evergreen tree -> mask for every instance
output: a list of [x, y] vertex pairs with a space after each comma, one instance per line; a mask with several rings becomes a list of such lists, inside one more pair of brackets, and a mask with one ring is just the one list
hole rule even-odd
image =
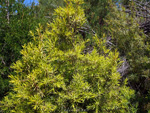
[[85, 13], [87, 17], [89, 24], [97, 33], [102, 35], [103, 30], [102, 30], [104, 26], [104, 20], [103, 20], [108, 13], [109, 11], [109, 1], [111, 0], [85, 0]]
[[39, 0], [39, 3], [40, 11], [43, 12], [44, 16], [49, 19], [50, 22], [50, 18], [52, 20], [53, 15], [54, 11], [57, 7], [62, 6], [64, 5], [64, 1], [62, 0]]
[[119, 1], [117, 0], [85, 0], [85, 13], [90, 26], [92, 27], [93, 30], [94, 28], [94, 32], [95, 30], [97, 34], [102, 36], [105, 31], [104, 32], [104, 28], [106, 25], [104, 20], [107, 15], [107, 13], [108, 15], [110, 10], [111, 6], [110, 8], [112, 2], [115, 3]]
[[[40, 112], [38, 113], [47, 112], [80, 112], [84, 110], [87, 112], [122, 112], [120, 113], [129, 112], [135, 112], [136, 109], [129, 103], [132, 96], [134, 96], [134, 91], [125, 85], [127, 81], [120, 83], [120, 75], [117, 71], [117, 69], [120, 64], [118, 56], [118, 52], [111, 52], [106, 48], [104, 39], [100, 40], [96, 35], [90, 40], [83, 38], [79, 31], [86, 22], [84, 11], [81, 7], [83, 0], [65, 0], [66, 6], [65, 8], [60, 7], [56, 9], [54, 14], [55, 18], [51, 24], [49, 24], [47, 29], [43, 33], [42, 27], [39, 27], [36, 34], [32, 33], [33, 38], [34, 42], [24, 45], [22, 52], [22, 59], [18, 60], [12, 67], [16, 76], [10, 75], [11, 80], [10, 82], [13, 87], [12, 91], [1, 103], [1, 107], [4, 112], [21, 112], [25, 113]], [[93, 47], [92, 51], [85, 52], [86, 49], [89, 43], [93, 43]]]
[[35, 29], [39, 22], [44, 22], [44, 18], [41, 17], [41, 15], [36, 13], [36, 10], [39, 8], [33, 4], [32, 5], [31, 7], [26, 6], [22, 3], [25, 1], [7, 0], [3, 0], [1, 1], [0, 2], [0, 45], [0, 81], [3, 81], [1, 82], [0, 83], [0, 98], [1, 98], [8, 93], [5, 93], [9, 90], [8, 77], [8, 76], [12, 71], [12, 69], [10, 67], [11, 64], [20, 58], [21, 54], [20, 55], [20, 50], [21, 50], [23, 45], [28, 42], [31, 41], [31, 36], [29, 35], [29, 31]]
[[125, 78], [128, 77], [130, 87], [134, 89], [136, 92], [136, 102], [140, 103], [139, 104], [139, 112], [146, 112], [146, 109], [148, 109], [144, 106], [147, 106], [149, 102], [148, 94], [149, 90], [149, 69], [150, 65], [149, 60], [149, 43], [145, 35], [141, 29], [139, 28], [138, 19], [134, 14], [129, 14], [125, 13], [125, 9], [122, 7], [120, 8], [121, 10], [113, 6], [111, 7], [113, 7], [108, 16], [107, 15], [107, 20], [105, 20], [107, 24], [108, 25], [106, 29], [109, 34], [110, 37], [111, 35], [111, 42], [115, 45], [111, 46], [112, 50], [117, 48], [120, 54], [121, 59], [126, 58], [128, 63], [129, 63], [129, 67], [126, 71], [126, 75], [124, 76]]

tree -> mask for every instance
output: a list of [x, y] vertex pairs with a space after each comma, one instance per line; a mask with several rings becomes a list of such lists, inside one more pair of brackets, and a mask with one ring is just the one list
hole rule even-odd
[[53, 13], [54, 11], [57, 7], [62, 6], [64, 5], [64, 1], [62, 0], [39, 0], [39, 4], [40, 10], [41, 11], [45, 14], [43, 15], [50, 20], [51, 19], [52, 21]]
[[32, 30], [34, 31], [39, 22], [44, 23], [45, 20], [41, 16], [38, 12], [38, 15], [36, 12], [38, 8], [38, 7], [33, 4], [32, 5], [31, 7], [25, 6], [23, 3], [23, 1], [9, 0], [5, 0], [7, 1], [1, 0], [3, 1], [0, 1], [0, 42], [0, 80], [4, 81], [0, 83], [0, 98], [1, 98], [8, 93], [5, 93], [9, 90], [8, 77], [8, 75], [12, 72], [12, 68], [11, 70], [10, 65], [21, 57], [20, 50], [21, 50], [23, 45], [28, 42], [31, 41], [31, 36], [29, 35], [29, 31]]
[[92, 30], [93, 28], [95, 32], [96, 31], [97, 34], [102, 36], [105, 31], [104, 32], [104, 28], [106, 25], [104, 20], [107, 15], [108, 13], [109, 15], [109, 11], [111, 7], [110, 7], [112, 2], [115, 3], [119, 0], [85, 0], [85, 4], [84, 5], [85, 9], [85, 13], [90, 26], [91, 26]]
[[[29, 43], [23, 47], [22, 54], [22, 59], [18, 60], [12, 67], [14, 69], [15, 75], [10, 75], [11, 80], [10, 82], [13, 87], [12, 91], [1, 103], [1, 108], [6, 112], [67, 112], [80, 112], [81, 110], [85, 110], [88, 112], [129, 112], [137, 110], [131, 105], [129, 100], [134, 96], [134, 91], [125, 85], [127, 81], [120, 83], [120, 75], [117, 71], [117, 69], [120, 64], [118, 57], [118, 52], [111, 52], [106, 48], [104, 40], [100, 40], [96, 35], [90, 40], [83, 38], [79, 31], [86, 22], [84, 11], [81, 7], [83, 0], [65, 0], [66, 6], [65, 8], [60, 7], [56, 9], [54, 14], [55, 18], [51, 24], [49, 24], [47, 29], [43, 32], [42, 28], [37, 29], [37, 34], [31, 33], [34, 41]], [[93, 47], [92, 51], [85, 52], [89, 43], [93, 43]]]
[[104, 30], [102, 30], [104, 26], [104, 22], [103, 20], [108, 13], [109, 11], [109, 2], [110, 4], [109, 0], [85, 0], [85, 13], [87, 17], [87, 19], [89, 23], [89, 24], [92, 28], [93, 29], [100, 35], [101, 34], [102, 36], [103, 31]]
[[124, 8], [122, 7], [120, 7], [121, 10], [115, 7], [113, 7], [106, 19], [107, 27], [106, 29], [109, 34], [110, 38], [111, 36], [111, 42], [114, 44], [111, 46], [111, 50], [116, 49], [118, 50], [120, 54], [120, 58], [126, 58], [129, 65], [128, 69], [124, 70], [126, 71], [126, 74], [122, 77], [125, 78], [127, 77], [129, 80], [128, 84], [129, 84], [131, 88], [133, 88], [136, 92], [136, 102], [140, 103], [139, 104], [139, 112], [146, 112], [147, 108], [144, 106], [147, 106], [149, 102], [149, 98], [147, 98], [149, 90], [149, 83], [148, 85], [149, 77], [149, 69], [150, 65], [149, 60], [149, 44], [147, 41], [146, 35], [144, 34], [143, 30], [141, 30], [138, 23], [138, 19], [134, 13], [132, 14], [128, 14], [126, 13]]

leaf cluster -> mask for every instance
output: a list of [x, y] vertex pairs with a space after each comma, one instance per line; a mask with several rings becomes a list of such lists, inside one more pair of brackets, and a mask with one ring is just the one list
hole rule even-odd
[[[10, 82], [13, 87], [12, 91], [1, 103], [1, 107], [3, 111], [8, 112], [24, 112], [22, 113], [31, 112], [40, 112], [38, 113], [47, 112], [79, 112], [83, 111], [88, 112], [129, 112], [135, 110], [133, 106], [128, 102], [134, 95], [134, 91], [126, 86], [127, 80], [121, 84], [119, 81], [120, 79], [120, 75], [117, 71], [118, 66], [120, 65], [119, 56], [118, 52], [111, 52], [107, 50], [105, 46], [99, 45], [98, 44], [102, 43], [95, 34], [93, 38], [94, 44], [93, 49], [91, 53], [84, 54], [83, 52], [86, 48], [87, 44], [90, 40], [85, 39], [80, 35], [79, 30], [84, 24], [86, 20], [84, 13], [84, 11], [81, 6], [83, 4], [83, 0], [65, 0], [66, 4], [64, 8], [60, 7], [55, 10], [55, 18], [52, 23], [47, 25], [48, 26], [44, 33], [41, 26], [37, 30], [37, 35], [32, 34], [34, 41], [24, 46], [21, 52], [23, 58], [19, 60], [11, 67], [14, 69], [15, 75], [10, 75], [11, 80]], [[103, 53], [103, 54], [98, 51], [99, 47]]]

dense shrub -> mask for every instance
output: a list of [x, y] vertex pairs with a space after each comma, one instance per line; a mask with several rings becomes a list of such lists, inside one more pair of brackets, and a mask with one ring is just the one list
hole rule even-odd
[[55, 18], [51, 24], [48, 27], [44, 33], [40, 26], [37, 30], [37, 34], [31, 33], [35, 42], [29, 43], [22, 48], [25, 48], [21, 51], [22, 59], [17, 61], [12, 67], [14, 69], [15, 75], [10, 75], [11, 80], [10, 82], [13, 87], [12, 91], [1, 103], [1, 107], [3, 111], [8, 112], [21, 112], [25, 113], [40, 112], [78, 112], [85, 109], [85, 112], [128, 112], [135, 111], [134, 107], [131, 105], [129, 100], [134, 96], [134, 91], [126, 86], [126, 81], [122, 83], [119, 82], [120, 78], [120, 75], [117, 71], [117, 69], [120, 64], [117, 52], [110, 52], [105, 46], [105, 41], [99, 39], [96, 35], [92, 37], [93, 47], [92, 51], [84, 52], [88, 44], [92, 40], [84, 39], [81, 34], [80, 36], [79, 29], [85, 24], [86, 20], [83, 10], [80, 5], [83, 4], [83, 0], [65, 0], [66, 6], [65, 8], [60, 7], [55, 10]]
[[148, 85], [149, 79], [149, 70], [150, 66], [149, 59], [149, 40], [144, 33], [143, 30], [141, 30], [138, 23], [138, 19], [134, 13], [132, 14], [128, 14], [126, 13], [124, 8], [122, 7], [119, 8], [112, 6], [112, 8], [110, 12], [105, 21], [107, 24], [106, 30], [108, 34], [111, 38], [111, 42], [114, 44], [111, 47], [112, 51], [113, 49], [115, 50], [116, 49], [119, 51], [121, 59], [122, 58], [126, 58], [129, 65], [128, 69], [125, 70], [126, 73], [124, 77], [125, 78], [127, 77], [129, 80], [128, 84], [129, 84], [131, 88], [133, 88], [136, 92], [136, 102], [140, 103], [139, 104], [139, 108], [140, 112], [144, 112], [146, 110], [144, 106], [148, 106], [147, 105], [149, 102], [148, 94], [149, 90], [149, 83]]

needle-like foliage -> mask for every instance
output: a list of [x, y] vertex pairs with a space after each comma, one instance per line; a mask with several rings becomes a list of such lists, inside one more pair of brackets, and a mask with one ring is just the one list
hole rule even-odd
[[60, 7], [55, 10], [55, 18], [43, 34], [42, 27], [38, 27], [36, 35], [32, 33], [34, 41], [33, 43], [29, 43], [22, 48], [25, 48], [21, 51], [22, 55], [22, 59], [17, 61], [12, 67], [16, 75], [10, 75], [11, 80], [10, 82], [13, 87], [13, 92], [8, 95], [1, 103], [2, 110], [6, 112], [27, 113], [37, 112], [38, 113], [60, 112], [64, 113], [71, 112], [94, 112], [98, 113], [103, 112], [117, 112], [122, 113], [129, 112], [135, 110], [131, 105], [129, 101], [134, 94], [133, 90], [126, 86], [126, 81], [120, 85], [120, 74], [116, 71], [120, 63], [118, 57], [118, 52], [111, 52], [106, 49], [104, 41], [98, 39], [96, 35], [92, 38], [94, 44], [92, 52], [84, 54], [84, 49], [85, 51], [87, 45], [90, 40], [85, 40], [79, 32], [79, 29], [85, 24], [86, 20], [83, 9], [81, 8], [81, 4], [83, 4], [83, 0], [65, 0], [66, 6], [65, 8]]

